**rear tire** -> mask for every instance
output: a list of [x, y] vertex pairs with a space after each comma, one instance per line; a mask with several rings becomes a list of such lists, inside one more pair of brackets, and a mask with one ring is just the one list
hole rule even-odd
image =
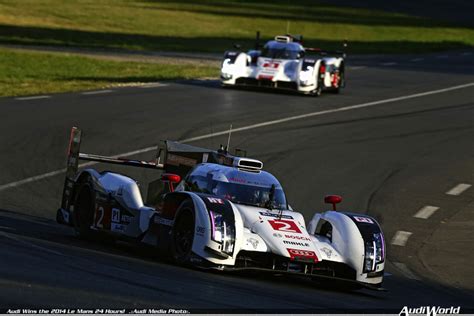
[[171, 254], [174, 261], [179, 264], [184, 264], [188, 263], [191, 256], [195, 229], [194, 206], [193, 202], [189, 200], [185, 200], [179, 207], [177, 213], [178, 214], [173, 226], [171, 246]]

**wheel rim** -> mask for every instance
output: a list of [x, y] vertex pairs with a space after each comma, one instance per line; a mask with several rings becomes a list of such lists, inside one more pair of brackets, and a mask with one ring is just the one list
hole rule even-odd
[[191, 252], [194, 234], [194, 225], [192, 217], [190, 213], [186, 211], [186, 213], [180, 216], [176, 224], [175, 229], [175, 239], [174, 237], [176, 247], [176, 251], [178, 255], [185, 255]]

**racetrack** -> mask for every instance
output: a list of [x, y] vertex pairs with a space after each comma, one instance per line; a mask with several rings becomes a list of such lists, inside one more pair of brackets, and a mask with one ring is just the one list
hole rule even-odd
[[[465, 51], [419, 56], [383, 56], [355, 57], [348, 61], [347, 87], [341, 95], [326, 94], [317, 98], [282, 93], [221, 89], [215, 81], [170, 83], [147, 87], [126, 88], [85, 94], [77, 93], [25, 99], [0, 99], [0, 149], [0, 234], [2, 254], [0, 281], [0, 307], [112, 307], [210, 308], [229, 311], [235, 309], [285, 311], [346, 311], [399, 312], [403, 306], [461, 306], [462, 311], [474, 312], [474, 270], [472, 263], [474, 192], [472, 187], [457, 195], [446, 195], [447, 191], [461, 183], [473, 184], [474, 158], [474, 52]], [[232, 134], [231, 148], [245, 148], [250, 156], [264, 161], [265, 168], [276, 175], [284, 186], [291, 205], [309, 220], [314, 212], [324, 210], [323, 196], [330, 193], [342, 194], [344, 200], [340, 208], [368, 213], [381, 220], [388, 245], [387, 292], [360, 291], [351, 293], [326, 288], [302, 279], [248, 275], [239, 276], [198, 271], [174, 266], [154, 257], [145, 249], [136, 250], [128, 245], [97, 245], [75, 239], [71, 230], [53, 222], [62, 187], [63, 176], [59, 171], [50, 176], [46, 173], [63, 169], [70, 126], [80, 126], [85, 132], [82, 150], [91, 153], [113, 155], [149, 148], [162, 139], [183, 140], [227, 130], [231, 123], [234, 129], [252, 127]], [[192, 144], [213, 148], [227, 142], [227, 135], [199, 139]], [[157, 176], [149, 171], [131, 170], [130, 174], [139, 178], [145, 193], [147, 182]], [[440, 207], [435, 213], [426, 219], [412, 217], [425, 205]], [[399, 230], [412, 233], [404, 246], [390, 244]], [[154, 152], [146, 150], [135, 157], [152, 159]], [[278, 120], [297, 116], [302, 117], [284, 121]], [[264, 126], [255, 124], [273, 122]]]

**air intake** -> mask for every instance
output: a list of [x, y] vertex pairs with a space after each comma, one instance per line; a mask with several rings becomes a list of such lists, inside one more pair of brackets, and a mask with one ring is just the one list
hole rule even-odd
[[260, 161], [253, 159], [237, 157], [233, 159], [235, 160], [234, 161], [233, 165], [236, 167], [244, 169], [255, 170], [261, 170], [263, 167], [263, 163]]
[[275, 37], [275, 41], [280, 42], [287, 43], [292, 42], [292, 38], [288, 36], [285, 36], [279, 35]]

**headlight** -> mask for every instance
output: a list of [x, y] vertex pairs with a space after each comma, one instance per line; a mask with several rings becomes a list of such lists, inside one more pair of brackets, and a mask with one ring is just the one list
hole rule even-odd
[[301, 71], [299, 76], [300, 82], [302, 85], [308, 85], [312, 84], [312, 76], [314, 68], [312, 66], [308, 66], [306, 70], [303, 70]]
[[235, 69], [235, 65], [229, 61], [231, 60], [229, 59], [225, 59], [222, 64], [221, 71], [221, 78], [224, 80], [228, 80], [232, 78], [233, 77], [232, 73], [233, 73]]
[[233, 226], [226, 223], [222, 214], [213, 211], [209, 211], [211, 222], [211, 239], [221, 244], [222, 244], [222, 251], [228, 254], [232, 254], [234, 248], [235, 240], [235, 230]]
[[376, 270], [376, 265], [384, 261], [385, 251], [384, 246], [383, 235], [380, 231], [380, 233], [373, 234], [373, 240], [365, 242], [365, 249], [364, 268], [364, 272], [371, 272]]
[[232, 77], [232, 74], [221, 72], [221, 77], [223, 80], [227, 80], [232, 79], [233, 75]]

